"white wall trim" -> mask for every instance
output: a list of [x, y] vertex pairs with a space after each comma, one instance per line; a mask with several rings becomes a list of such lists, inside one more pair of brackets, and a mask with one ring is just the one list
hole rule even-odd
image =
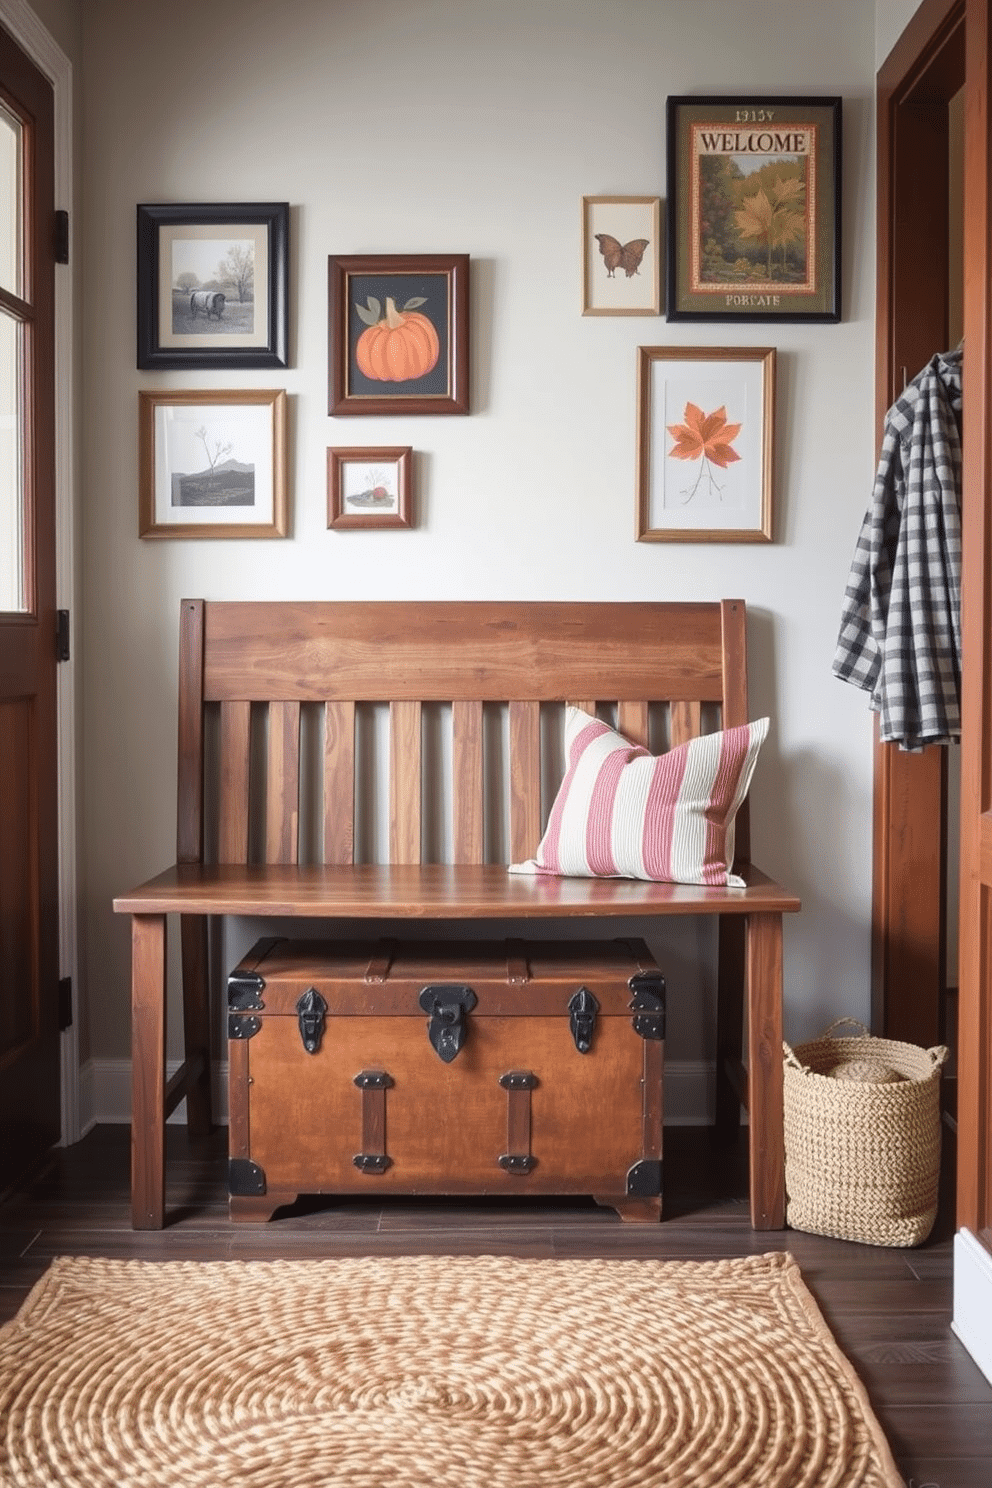
[[[87, 1061], [80, 1072], [80, 1103], [83, 1134], [97, 1124], [120, 1124], [129, 1122], [131, 1110], [131, 1064], [129, 1059], [101, 1059]], [[698, 1126], [712, 1123], [714, 1111], [715, 1064], [703, 1061], [676, 1061], [666, 1064], [664, 1079], [665, 1121], [669, 1126]], [[222, 1124], [227, 1122], [227, 1063], [223, 1060], [212, 1065], [212, 1096], [215, 1119]], [[185, 1102], [181, 1102], [169, 1120], [174, 1123], [185, 1123]], [[178, 1060], [167, 1063], [166, 1078], [171, 1078], [178, 1066]]]
[[[131, 1059], [90, 1059], [81, 1067], [79, 1080], [81, 1135], [85, 1135], [92, 1127], [102, 1124], [129, 1124], [131, 1119]], [[226, 1124], [228, 1118], [227, 1095], [227, 1061], [212, 1063], [211, 1079], [214, 1120], [220, 1124]], [[182, 1101], [168, 1119], [171, 1124], [186, 1124], [185, 1101]], [[170, 1079], [179, 1067], [179, 1060], [167, 1061], [166, 1078]]]
[[992, 1384], [992, 1255], [968, 1229], [961, 1229], [956, 1234], [954, 1244], [953, 1314], [952, 1329], [988, 1380]]
[[75, 547], [74, 502], [74, 363], [73, 330], [74, 285], [73, 204], [72, 63], [25, 0], [0, 0], [0, 21], [54, 87], [55, 205], [69, 211], [70, 235], [69, 265], [56, 270], [55, 301], [56, 550], [57, 607], [70, 610], [73, 622], [72, 659], [58, 668], [58, 792], [59, 838], [59, 975], [73, 978], [73, 1024], [61, 1038], [61, 1143], [74, 1143], [80, 1135], [79, 1092], [79, 981], [76, 890], [76, 674], [79, 628], [75, 605], [74, 563]]

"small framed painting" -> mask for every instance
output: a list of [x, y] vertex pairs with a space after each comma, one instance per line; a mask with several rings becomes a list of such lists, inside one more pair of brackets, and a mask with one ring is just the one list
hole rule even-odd
[[240, 369], [286, 367], [287, 359], [288, 203], [244, 203], [191, 205], [139, 205], [137, 209], [137, 366], [143, 369], [188, 370], [203, 368]]
[[327, 452], [328, 511], [327, 524], [329, 528], [339, 529], [408, 528], [412, 526], [412, 449], [408, 447], [359, 447], [355, 448], [329, 448]]
[[469, 255], [401, 255], [330, 257], [329, 262], [329, 414], [467, 414], [469, 410]]
[[139, 536], [156, 538], [283, 537], [287, 534], [286, 395], [285, 390], [201, 390], [141, 392], [139, 396]]
[[697, 348], [654, 346], [638, 348], [637, 540], [661, 542], [761, 542], [772, 541], [775, 348]]
[[658, 197], [618, 197], [583, 197], [582, 221], [583, 263], [583, 315], [656, 315], [660, 313], [660, 202]]
[[841, 99], [837, 97], [695, 97], [670, 97], [667, 102], [667, 320], [676, 321], [772, 322], [776, 321], [829, 322], [841, 319]]

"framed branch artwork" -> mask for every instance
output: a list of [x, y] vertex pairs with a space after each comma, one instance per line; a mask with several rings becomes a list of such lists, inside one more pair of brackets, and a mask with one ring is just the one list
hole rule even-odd
[[399, 255], [330, 257], [329, 262], [329, 413], [333, 415], [417, 414], [468, 414], [469, 406], [469, 255]]
[[656, 315], [660, 313], [660, 198], [647, 196], [619, 197], [584, 197], [582, 213], [583, 275], [583, 315]]
[[154, 538], [284, 537], [287, 532], [287, 467], [286, 448], [287, 394], [282, 389], [144, 391], [139, 394], [139, 536]]
[[408, 447], [339, 447], [327, 449], [327, 526], [336, 530], [390, 528], [408, 528], [412, 527], [412, 449]]
[[288, 203], [215, 204], [144, 204], [137, 206], [137, 367], [165, 370], [276, 368], [287, 366]]
[[773, 539], [774, 398], [776, 353], [774, 348], [696, 348], [655, 346], [638, 348], [637, 540], [661, 542], [765, 542]]
[[667, 104], [667, 320], [676, 321], [772, 322], [777, 321], [833, 322], [841, 318], [841, 98], [756, 97], [669, 97]]

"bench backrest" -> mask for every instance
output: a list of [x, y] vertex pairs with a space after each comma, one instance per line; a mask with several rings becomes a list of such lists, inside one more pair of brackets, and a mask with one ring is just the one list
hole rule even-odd
[[[185, 599], [181, 604], [178, 861], [349, 863], [356, 860], [356, 807], [375, 787], [375, 747], [363, 748], [363, 710], [388, 704], [388, 863], [418, 863], [429, 858], [435, 802], [428, 723], [439, 705], [450, 705], [450, 742], [440, 749], [450, 770], [450, 842], [436, 855], [457, 863], [513, 862], [533, 855], [545, 824], [544, 815], [561, 779], [561, 760], [552, 760], [541, 715], [566, 702], [604, 714], [626, 737], [655, 749], [673, 747], [709, 728], [747, 722], [746, 614], [743, 600], [698, 603], [358, 602], [211, 602]], [[747, 802], [736, 820], [737, 862], [749, 859]], [[492, 830], [492, 792], [505, 804], [506, 830]], [[502, 709], [494, 746], [491, 710]]]

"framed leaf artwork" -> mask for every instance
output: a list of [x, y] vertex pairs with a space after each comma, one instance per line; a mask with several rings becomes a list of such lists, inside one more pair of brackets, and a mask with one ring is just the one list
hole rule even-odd
[[775, 321], [836, 322], [841, 315], [841, 98], [754, 97], [670, 97], [667, 103], [667, 320], [676, 321], [771, 322]]
[[661, 542], [761, 542], [772, 541], [773, 505], [775, 348], [698, 348], [651, 346], [638, 348], [637, 540]]
[[583, 197], [582, 221], [583, 261], [583, 315], [657, 315], [660, 311], [660, 203], [657, 197]]

